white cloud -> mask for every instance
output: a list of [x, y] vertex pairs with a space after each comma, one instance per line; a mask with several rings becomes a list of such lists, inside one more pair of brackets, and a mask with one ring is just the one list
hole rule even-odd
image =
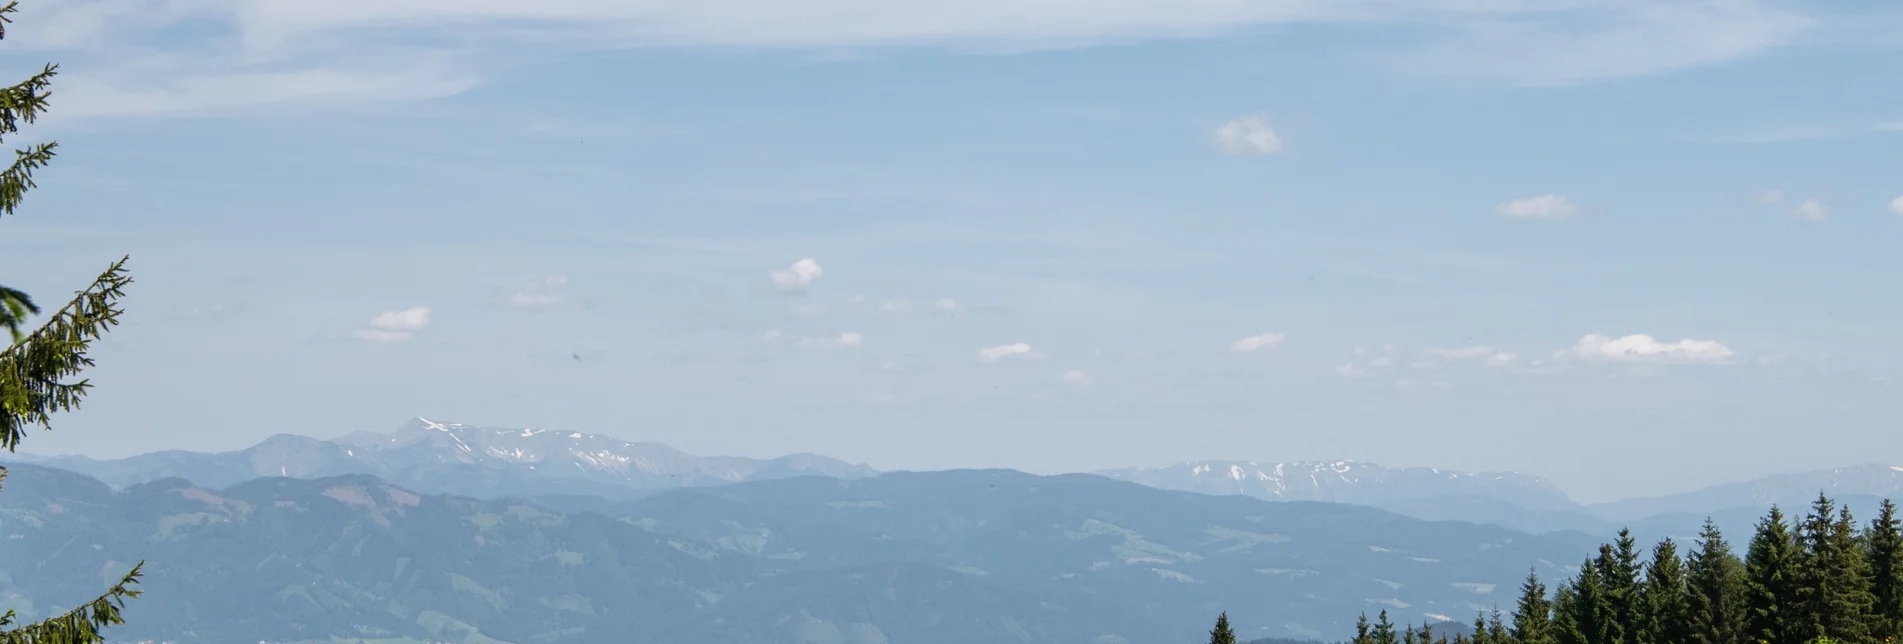
[[1215, 132], [1214, 137], [1218, 146], [1223, 152], [1233, 155], [1263, 155], [1275, 153], [1282, 149], [1282, 141], [1275, 131], [1261, 117], [1249, 116], [1235, 119], [1219, 127]]
[[1346, 363], [1336, 367], [1334, 370], [1335, 374], [1345, 377], [1365, 377], [1371, 375], [1370, 372], [1360, 368], [1352, 363]]
[[769, 272], [769, 279], [774, 286], [783, 290], [798, 290], [808, 285], [818, 278], [823, 275], [823, 269], [817, 261], [811, 258], [803, 258], [784, 268]]
[[889, 300], [884, 302], [879, 307], [879, 311], [887, 313], [904, 313], [909, 311], [911, 307], [910, 303], [905, 300]]
[[1889, 203], [1889, 208], [1890, 212], [1898, 216], [1903, 216], [1903, 196], [1898, 196]]
[[942, 312], [953, 313], [958, 312], [963, 310], [962, 304], [950, 298], [942, 298], [935, 303], [934, 308]]
[[1089, 373], [1082, 370], [1072, 370], [1063, 372], [1060, 376], [1060, 380], [1064, 383], [1081, 386], [1087, 386], [1094, 383], [1094, 377]]
[[1792, 210], [1791, 215], [1799, 219], [1810, 221], [1822, 221], [1827, 218], [1828, 212], [1825, 206], [1816, 199], [1807, 199]]
[[1780, 204], [1785, 197], [1781, 191], [1773, 189], [1774, 190], [1768, 190], [1758, 196], [1757, 201], [1762, 204], [1771, 205]]
[[571, 301], [564, 289], [569, 280], [564, 276], [551, 276], [537, 281], [528, 287], [502, 294], [499, 299], [504, 306], [523, 309], [544, 309], [562, 305]]
[[1598, 334], [1588, 334], [1580, 339], [1574, 346], [1559, 352], [1559, 356], [1575, 358], [1588, 362], [1643, 363], [1721, 363], [1736, 355], [1734, 351], [1717, 341], [1684, 339], [1669, 343], [1661, 342], [1649, 335], [1635, 334], [1613, 338]]
[[1526, 219], [1564, 219], [1575, 213], [1578, 206], [1563, 195], [1549, 194], [1510, 201], [1499, 205], [1496, 211], [1501, 216]]
[[1478, 360], [1490, 366], [1508, 366], [1514, 364], [1517, 359], [1517, 355], [1485, 346], [1470, 346], [1456, 349], [1434, 348], [1429, 348], [1424, 351], [1429, 355], [1447, 360]]
[[853, 332], [846, 332], [834, 337], [808, 338], [802, 340], [801, 344], [810, 347], [829, 350], [833, 349], [854, 348], [862, 346], [865, 338], [859, 333]]
[[1035, 359], [1042, 356], [1027, 343], [1016, 343], [996, 346], [985, 348], [978, 351], [978, 357], [982, 362], [991, 363], [997, 363], [1009, 358]]
[[1235, 352], [1255, 352], [1274, 349], [1286, 339], [1286, 332], [1274, 332], [1243, 338], [1231, 344], [1231, 350]]
[[379, 342], [406, 342], [414, 339], [415, 335], [425, 329], [431, 321], [431, 309], [424, 305], [401, 310], [383, 312], [369, 320], [364, 328], [356, 330], [353, 334], [358, 339]]

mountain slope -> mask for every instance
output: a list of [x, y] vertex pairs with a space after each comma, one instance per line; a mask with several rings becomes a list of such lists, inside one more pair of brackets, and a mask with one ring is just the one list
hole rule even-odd
[[18, 458], [14, 459], [89, 474], [118, 488], [177, 476], [214, 489], [267, 475], [309, 478], [354, 474], [374, 475], [418, 491], [453, 493], [482, 497], [575, 494], [622, 496], [643, 491], [811, 475], [851, 478], [874, 475], [870, 468], [810, 454], [767, 459], [692, 456], [660, 444], [631, 442], [575, 432], [480, 427], [415, 418], [393, 433], [357, 432], [332, 441], [278, 434], [246, 450], [214, 454], [178, 451], [155, 452], [117, 460], [100, 460], [71, 456]]
[[1165, 489], [1214, 494], [1238, 494], [1269, 500], [1296, 500], [1338, 502], [1377, 507], [1408, 516], [1432, 520], [1458, 520], [1494, 524], [1535, 533], [1569, 530], [1608, 534], [1618, 528], [1588, 512], [1544, 478], [1510, 472], [1470, 473], [1432, 468], [1391, 468], [1352, 461], [1269, 463], [1234, 461], [1203, 461], [1158, 468], [1135, 468], [1101, 471], [1100, 475]]
[[1834, 497], [1860, 496], [1903, 498], [1903, 466], [1868, 464], [1859, 466], [1769, 476], [1741, 482], [1718, 485], [1678, 494], [1597, 504], [1590, 508], [1596, 515], [1609, 520], [1622, 521], [1671, 513], [1701, 514], [1737, 508], [1752, 508], [1760, 512], [1774, 503], [1789, 511], [1805, 507], [1821, 493]]
[[1478, 609], [1507, 604], [1530, 562], [1557, 576], [1591, 551], [1596, 542], [1581, 535], [1534, 537], [1484, 525], [1421, 522], [1371, 508], [1306, 502], [1281, 503], [1163, 491], [1086, 475], [1042, 477], [1002, 470], [893, 474], [852, 481], [807, 477], [668, 491], [634, 501], [598, 504], [606, 513], [563, 514], [522, 502], [419, 495], [361, 474], [317, 480], [263, 479], [213, 491], [174, 478], [115, 491], [97, 480], [46, 468], [17, 465], [0, 500], [0, 603], [31, 615], [96, 592], [103, 576], [141, 559], [151, 560], [148, 595], [131, 605], [123, 635], [196, 641], [279, 641], [395, 637], [461, 642], [746, 642], [751, 644], [1032, 642], [1064, 644], [1175, 641], [1204, 630], [1215, 611], [1231, 610], [1244, 636], [1341, 637], [1358, 611], [1388, 608], [1401, 620], [1469, 617]]

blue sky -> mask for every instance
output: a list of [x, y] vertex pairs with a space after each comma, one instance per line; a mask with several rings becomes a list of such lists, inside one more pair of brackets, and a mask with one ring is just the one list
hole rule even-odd
[[415, 415], [480, 424], [570, 428], [726, 455], [819, 452], [887, 468], [1002, 466], [1049, 473], [1203, 459], [1335, 459], [1544, 474], [1584, 501], [1677, 490], [1766, 473], [1902, 459], [1893, 383], [1903, 379], [1894, 284], [1903, 266], [1903, 11], [1880, 2], [1484, 0], [873, 1], [343, 0], [322, 5], [290, 0], [39, 0], [25, 2], [0, 58], [17, 75], [58, 60], [55, 113], [29, 134], [61, 141], [62, 155], [19, 214], [0, 222], [0, 275], [50, 302], [128, 252], [137, 278], [126, 323], [97, 352], [96, 395], [26, 450], [116, 456], [164, 448], [234, 450], [278, 432], [323, 436], [394, 427]]

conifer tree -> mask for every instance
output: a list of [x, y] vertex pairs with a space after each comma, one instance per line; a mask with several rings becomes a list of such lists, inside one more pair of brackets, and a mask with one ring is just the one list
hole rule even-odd
[[1357, 618], [1355, 635], [1351, 644], [1371, 644], [1375, 641], [1371, 632], [1370, 624], [1364, 610]]
[[1460, 634], [1456, 634], [1456, 641], [1464, 639], [1475, 644], [1494, 644], [1488, 635], [1486, 616], [1485, 612], [1477, 611], [1472, 626], [1473, 634], [1471, 638], [1462, 638]]
[[1486, 625], [1486, 637], [1493, 644], [1510, 644], [1511, 640], [1501, 611], [1496, 604], [1490, 612]]
[[1605, 589], [1603, 568], [1609, 566], [1612, 558], [1610, 547], [1606, 547], [1599, 558], [1584, 560], [1578, 574], [1564, 587], [1564, 591], [1555, 597], [1555, 636], [1561, 644], [1608, 644], [1613, 642], [1614, 612]]
[[1610, 609], [1609, 619], [1603, 644], [1632, 644], [1641, 630], [1642, 611], [1639, 580], [1640, 566], [1636, 541], [1627, 529], [1621, 529], [1612, 547], [1602, 549], [1597, 566], [1602, 582], [1606, 602]]
[[1708, 516], [1697, 542], [1698, 549], [1687, 560], [1686, 636], [1692, 644], [1742, 644], [1745, 592], [1742, 563], [1736, 557], [1713, 521]]
[[1745, 611], [1743, 640], [1747, 642], [1762, 642], [1770, 644], [1802, 644], [1807, 638], [1800, 627], [1797, 592], [1799, 577], [1797, 547], [1791, 531], [1781, 510], [1775, 504], [1759, 523], [1749, 544], [1745, 561]]
[[1829, 637], [1850, 642], [1865, 642], [1869, 632], [1867, 624], [1872, 603], [1862, 548], [1856, 539], [1855, 526], [1847, 508], [1838, 509], [1821, 493], [1799, 529], [1802, 555], [1797, 595], [1802, 635], [1808, 638]]
[[1668, 538], [1661, 540], [1654, 548], [1646, 570], [1640, 594], [1642, 612], [1637, 640], [1646, 644], [1684, 644], [1690, 641], [1689, 633], [1686, 576], [1674, 542]]
[[1878, 515], [1868, 527], [1864, 540], [1873, 605], [1870, 614], [1871, 637], [1877, 641], [1882, 641], [1886, 638], [1903, 638], [1903, 533], [1894, 503], [1886, 498], [1879, 507]]
[[[50, 428], [51, 415], [77, 407], [91, 385], [85, 380], [71, 380], [92, 364], [86, 353], [92, 342], [116, 324], [121, 311], [117, 305], [130, 280], [121, 258], [32, 332], [23, 332], [26, 317], [40, 312], [30, 297], [14, 288], [0, 287], [0, 326], [7, 327], [10, 343], [0, 350], [0, 448], [10, 453], [17, 449], [28, 427]], [[0, 615], [0, 644], [59, 643], [91, 643], [103, 641], [101, 630], [122, 623], [121, 611], [126, 600], [140, 595], [133, 587], [141, 576], [142, 564], [136, 565], [101, 597], [41, 622], [16, 626], [12, 610]], [[58, 66], [49, 64], [26, 80], [0, 90], [0, 141], [18, 133], [21, 125], [33, 123], [47, 110], [51, 83]], [[36, 187], [33, 174], [53, 159], [56, 143], [49, 142], [18, 149], [11, 164], [0, 172], [0, 217], [13, 216], [28, 191]], [[17, 2], [0, 4], [0, 39], [17, 8]], [[7, 473], [0, 467], [0, 483]]]
[[1552, 619], [1553, 604], [1547, 600], [1547, 589], [1540, 580], [1536, 570], [1530, 570], [1521, 588], [1521, 594], [1516, 607], [1510, 632], [1512, 640], [1518, 644], [1556, 644]]
[[1399, 644], [1393, 623], [1391, 622], [1387, 612], [1384, 608], [1379, 614], [1371, 636], [1376, 644]]
[[1220, 614], [1216, 622], [1215, 626], [1210, 633], [1209, 644], [1236, 644], [1236, 638], [1230, 626], [1226, 611]]

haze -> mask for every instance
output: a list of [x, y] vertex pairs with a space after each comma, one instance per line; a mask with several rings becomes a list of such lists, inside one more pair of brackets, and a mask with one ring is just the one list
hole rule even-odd
[[102, 342], [88, 375], [105, 392], [26, 449], [107, 457], [164, 449], [236, 450], [271, 435], [389, 431], [414, 415], [488, 425], [563, 428], [668, 444], [693, 453], [763, 456], [810, 451], [891, 470], [1005, 466], [1043, 473], [1204, 459], [1344, 460], [1545, 475], [1582, 502], [1660, 494], [1769, 473], [1903, 460], [1896, 429], [1898, 239], [1903, 239], [1903, 88], [1895, 84], [1903, 14], [1871, 4], [1718, 0], [1675, 7], [1522, 2], [1219, 3], [1006, 3], [732, 2], [342, 3], [321, 13], [284, 1], [106, 0], [25, 5], [18, 20], [37, 25], [5, 53], [14, 68], [62, 62], [52, 119], [33, 133], [62, 140], [61, 157], [0, 240], [10, 285], [51, 299], [127, 252], [138, 277], [126, 324]]

